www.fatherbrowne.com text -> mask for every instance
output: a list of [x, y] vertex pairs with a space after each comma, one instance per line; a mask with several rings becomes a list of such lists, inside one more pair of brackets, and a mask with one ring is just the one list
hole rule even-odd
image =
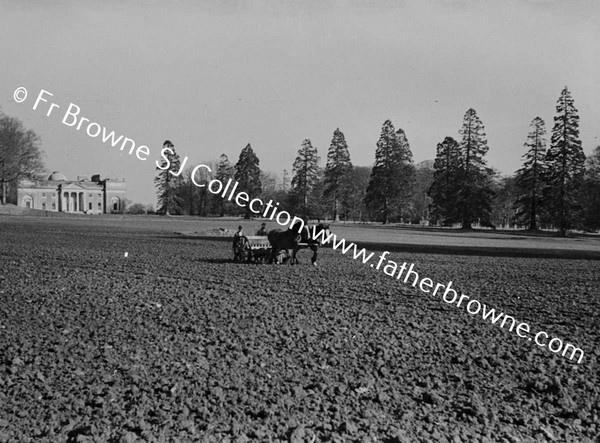
[[[441, 297], [444, 302], [457, 307], [463, 307], [471, 315], [481, 315], [483, 319], [504, 329], [507, 325], [510, 332], [515, 332], [518, 337], [534, 341], [539, 347], [547, 347], [550, 351], [581, 363], [584, 355], [583, 350], [558, 338], [548, 340], [549, 336], [545, 331], [538, 331], [534, 336], [528, 323], [524, 322], [519, 322], [513, 317], [488, 306], [473, 298], [453, 290], [451, 281], [446, 285], [434, 283], [432, 279], [426, 277], [420, 279], [413, 263], [409, 264], [405, 262], [400, 266], [395, 262], [386, 258], [391, 253], [384, 251], [378, 258], [377, 264], [371, 263], [370, 266], [378, 270], [382, 270], [387, 275], [408, 284], [433, 297]], [[325, 231], [316, 232], [313, 227], [313, 237], [322, 244], [331, 244], [333, 249], [340, 250], [345, 255], [352, 250], [352, 258], [356, 260], [360, 259], [363, 264], [367, 264], [374, 256], [373, 252], [368, 253], [364, 248], [359, 249], [355, 243], [347, 243], [345, 239], [338, 240], [336, 235], [332, 233], [326, 235]]]

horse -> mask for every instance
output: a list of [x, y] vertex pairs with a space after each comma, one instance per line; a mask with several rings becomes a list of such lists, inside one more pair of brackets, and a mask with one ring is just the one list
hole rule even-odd
[[[278, 254], [282, 251], [296, 250], [301, 240], [301, 236], [300, 233], [290, 227], [288, 230], [284, 231], [280, 229], [275, 229], [268, 232], [267, 237], [271, 246], [271, 250], [270, 263], [276, 263]], [[295, 260], [295, 254], [292, 254], [292, 264]]]
[[311, 258], [311, 262], [313, 266], [317, 266], [317, 252], [320, 245], [328, 243], [328, 239], [330, 234], [329, 224], [320, 223], [312, 226], [304, 226], [300, 233], [301, 239], [297, 246], [293, 251], [292, 256], [292, 261], [296, 263], [300, 263], [296, 256], [298, 250], [306, 248], [312, 250], [313, 254]]
[[330, 233], [328, 224], [321, 223], [315, 226], [302, 226], [304, 227], [291, 226], [285, 231], [278, 229], [273, 230], [269, 232], [268, 237], [272, 249], [270, 262], [274, 262], [280, 251], [292, 251], [290, 262], [292, 264], [300, 264], [296, 253], [301, 249], [307, 248], [313, 250], [313, 255], [310, 260], [315, 267], [317, 264], [317, 254], [318, 248], [322, 243], [326, 243]]

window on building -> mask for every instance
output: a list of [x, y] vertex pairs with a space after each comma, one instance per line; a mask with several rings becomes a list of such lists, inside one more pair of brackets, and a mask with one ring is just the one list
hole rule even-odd
[[89, 202], [89, 210], [92, 210], [92, 202]]
[[56, 203], [52, 203], [52, 210], [56, 210]]
[[88, 195], [89, 198], [92, 198], [93, 196], [92, 192], [91, 194], [90, 192]]
[[102, 203], [100, 202], [98, 202], [98, 210], [101, 210], [102, 208]]
[[42, 209], [45, 210], [46, 210], [46, 204], [44, 201], [42, 204]]
[[120, 208], [120, 200], [117, 196], [111, 198], [111, 204], [113, 213], [114, 212], [119, 212]]

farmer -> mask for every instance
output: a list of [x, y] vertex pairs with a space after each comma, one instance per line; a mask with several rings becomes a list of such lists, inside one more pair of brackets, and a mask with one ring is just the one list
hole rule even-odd
[[266, 223], [262, 223], [260, 228], [256, 233], [257, 236], [267, 236], [268, 233], [266, 229]]
[[242, 237], [244, 237], [243, 228], [242, 226], [238, 226], [238, 228], [237, 232], [235, 232], [233, 240], [233, 244], [234, 250], [235, 250]]
[[238, 226], [238, 229], [233, 238], [233, 248], [234, 258], [236, 261], [243, 260], [243, 258], [245, 239], [242, 226]]

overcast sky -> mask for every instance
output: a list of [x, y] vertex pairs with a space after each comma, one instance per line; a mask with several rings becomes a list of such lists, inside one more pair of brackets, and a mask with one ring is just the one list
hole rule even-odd
[[[96, 173], [127, 179], [129, 200], [154, 204], [155, 161], [165, 138], [171, 140], [182, 157], [189, 156], [188, 166], [215, 159], [225, 152], [234, 164], [242, 147], [251, 142], [263, 170], [279, 173], [290, 168], [302, 140], [310, 138], [324, 161], [335, 128], [344, 131], [354, 165], [371, 165], [382, 124], [387, 119], [405, 130], [416, 162], [435, 157], [435, 145], [448, 135], [457, 138], [465, 110], [474, 107], [485, 126], [489, 143], [488, 164], [509, 175], [519, 168], [529, 124], [534, 117], [541, 116], [551, 131], [557, 98], [567, 84], [579, 109], [581, 138], [587, 155], [600, 141], [600, 1], [284, 1], [54, 2], [0, 0], [0, 107], [5, 113], [19, 118], [41, 136], [47, 169], [63, 171], [69, 178]], [[70, 102], [79, 106], [84, 117], [150, 147], [151, 157], [142, 162], [60, 122]], [[41, 87], [55, 95], [50, 99], [62, 107], [47, 118], [47, 105], [35, 111], [31, 108]], [[15, 103], [12, 92], [21, 85], [30, 92], [24, 103]]]

